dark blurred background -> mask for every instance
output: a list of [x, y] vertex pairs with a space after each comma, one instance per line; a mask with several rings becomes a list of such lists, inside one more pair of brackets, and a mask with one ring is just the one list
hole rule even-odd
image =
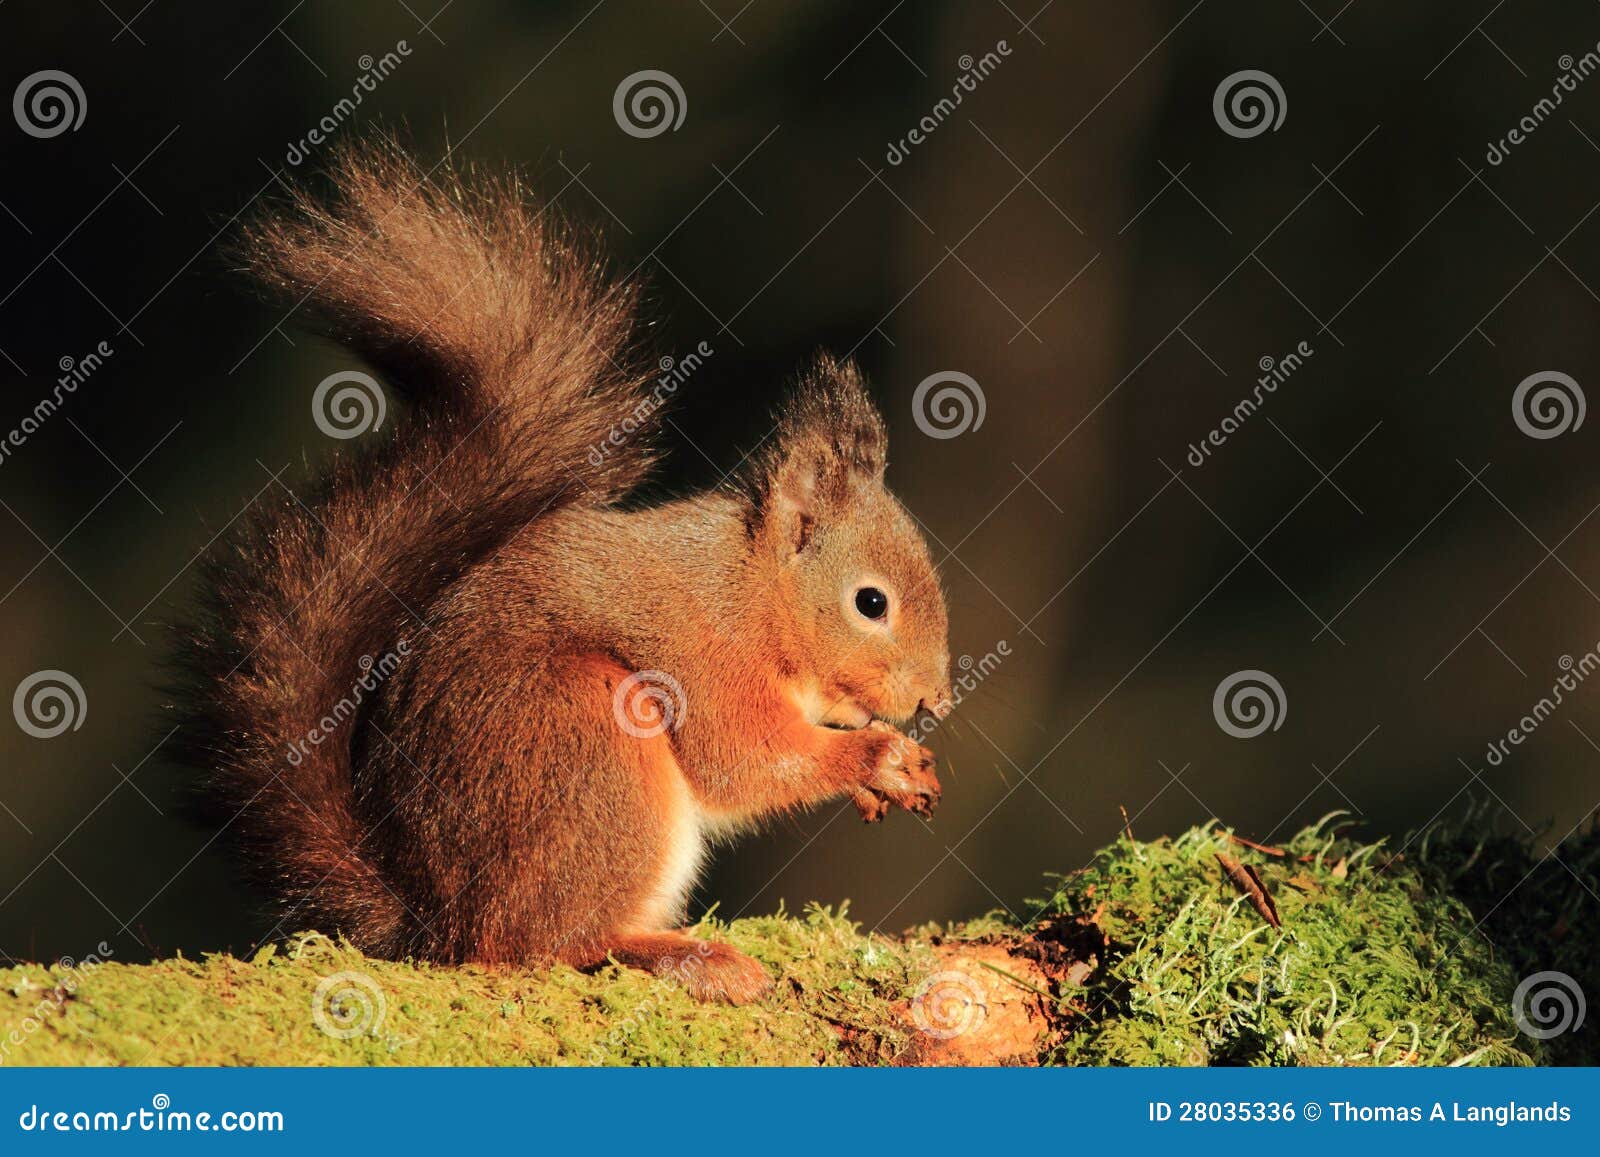
[[[285, 467], [298, 482], [339, 448], [312, 423], [311, 391], [348, 359], [245, 291], [216, 251], [264, 196], [316, 169], [323, 147], [295, 166], [288, 153], [389, 52], [400, 61], [331, 136], [401, 128], [426, 160], [514, 162], [568, 213], [606, 228], [618, 265], [648, 279], [657, 353], [680, 357], [705, 340], [715, 352], [679, 392], [671, 481], [713, 477], [757, 441], [783, 382], [819, 346], [857, 357], [892, 424], [891, 480], [926, 527], [949, 586], [955, 655], [1010, 651], [935, 738], [947, 793], [937, 818], [863, 830], [849, 807], [827, 807], [720, 854], [695, 903], [726, 916], [849, 897], [859, 918], [888, 929], [1005, 905], [1024, 917], [1046, 871], [1073, 869], [1124, 826], [1147, 838], [1215, 818], [1268, 842], [1337, 807], [1395, 835], [1478, 799], [1505, 829], [1557, 840], [1600, 803], [1600, 685], [1579, 687], [1497, 766], [1485, 754], [1600, 638], [1600, 418], [1545, 439], [1525, 435], [1512, 414], [1517, 384], [1546, 370], [1595, 387], [1600, 241], [1600, 77], [1573, 80], [1600, 39], [1600, 8], [1587, 0], [1517, 4], [1018, 0], [950, 4], [430, 0], [253, 4], [13, 1], [0, 8], [4, 94], [53, 69], [82, 87], [84, 122], [50, 137], [23, 132], [24, 112], [0, 119], [0, 434], [16, 429], [101, 342], [110, 353], [0, 465], [0, 693], [44, 669], [69, 672], [85, 691], [81, 726], [48, 740], [0, 725], [0, 955], [80, 956], [105, 939], [119, 957], [249, 947], [267, 930], [217, 842], [177, 818], [181, 779], [165, 758], [161, 625], [192, 599], [195, 558]], [[624, 133], [612, 111], [618, 85], [646, 68], [670, 73], [686, 97], [681, 126], [648, 138]], [[953, 438], [928, 437], [912, 417], [917, 383], [945, 371], [970, 375], [985, 399], [984, 423]], [[1277, 729], [1240, 740], [1218, 726], [1212, 693], [1239, 670], [1267, 671], [1284, 689]], [[1244, 69], [1269, 73], [1283, 91], [1283, 122], [1253, 136], [1226, 133], [1212, 106], [1219, 84]], [[1311, 353], [1222, 446], [1188, 460], [1262, 374], [1303, 343]], [[1494, 165], [1486, 152], [1526, 117], [1535, 126]], [[935, 127], [893, 164], [888, 152], [927, 116]], [[957, 108], [935, 109], [992, 52]]]

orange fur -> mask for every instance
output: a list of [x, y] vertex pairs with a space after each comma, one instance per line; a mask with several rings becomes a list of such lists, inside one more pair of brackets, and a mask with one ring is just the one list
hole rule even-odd
[[[343, 932], [369, 953], [447, 961], [659, 964], [700, 954], [686, 987], [700, 997], [751, 1000], [763, 988], [761, 968], [722, 945], [706, 950], [675, 932], [707, 840], [775, 813], [846, 795], [872, 820], [892, 805], [926, 811], [939, 795], [930, 753], [886, 725], [949, 702], [944, 598], [920, 534], [883, 484], [885, 430], [853, 367], [824, 360], [801, 379], [764, 449], [720, 490], [643, 509], [618, 508], [650, 468], [649, 428], [606, 455], [589, 453], [646, 395], [629, 344], [632, 291], [608, 282], [569, 229], [528, 208], [513, 181], [482, 179], [435, 187], [392, 145], [344, 153], [327, 203], [303, 195], [250, 233], [245, 256], [265, 282], [306, 302], [411, 403], [391, 437], [336, 465], [315, 496], [285, 498], [207, 562], [210, 600], [186, 639], [186, 753], [205, 772], [204, 792], [294, 920]], [[666, 673], [678, 713], [657, 735], [621, 726], [617, 697], [639, 673]], [[350, 692], [368, 658], [397, 650], [406, 654], [339, 727], [293, 762], [284, 753]], [[887, 592], [890, 612], [873, 622], [852, 609], [852, 593], [865, 584]]]

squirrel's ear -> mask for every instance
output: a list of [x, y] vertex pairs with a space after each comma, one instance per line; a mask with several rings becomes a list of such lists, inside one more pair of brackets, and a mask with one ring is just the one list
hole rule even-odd
[[756, 509], [757, 521], [762, 534], [783, 554], [799, 555], [810, 543], [823, 507], [829, 469], [828, 458], [814, 447], [793, 446], [775, 463]]
[[803, 379], [787, 401], [765, 451], [754, 457], [743, 481], [752, 503], [753, 529], [785, 553], [798, 554], [809, 545], [816, 530], [845, 511], [853, 488], [863, 483], [881, 484], [886, 464], [886, 435], [882, 419], [867, 393], [854, 365], [824, 359]]

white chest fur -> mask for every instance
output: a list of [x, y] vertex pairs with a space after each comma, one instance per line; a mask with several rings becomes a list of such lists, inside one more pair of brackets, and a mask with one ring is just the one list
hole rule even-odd
[[685, 920], [689, 895], [704, 864], [707, 846], [707, 836], [697, 802], [680, 774], [674, 771], [666, 805], [665, 845], [656, 880], [639, 913], [638, 923], [641, 930], [654, 931], [680, 927]]

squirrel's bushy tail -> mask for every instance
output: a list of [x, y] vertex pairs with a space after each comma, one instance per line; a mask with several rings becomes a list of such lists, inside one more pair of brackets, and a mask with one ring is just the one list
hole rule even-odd
[[[626, 368], [635, 294], [606, 278], [582, 238], [528, 204], [514, 178], [427, 175], [391, 143], [345, 150], [332, 166], [332, 193], [324, 200], [302, 193], [247, 232], [241, 251], [251, 270], [374, 368], [408, 404], [388, 409], [395, 419], [361, 438], [309, 495], [275, 480], [257, 504], [244, 531], [206, 559], [207, 605], [183, 637], [183, 757], [202, 770], [208, 809], [244, 847], [247, 862], [283, 901], [290, 924], [343, 932], [370, 953], [402, 952], [414, 919], [373, 865], [355, 806], [352, 744], [388, 741], [365, 733], [364, 707], [384, 673], [429, 631], [430, 605], [457, 577], [529, 523], [567, 504], [615, 501], [639, 483], [649, 466], [641, 378]], [[633, 418], [625, 446], [607, 440], [625, 417]], [[309, 404], [316, 382], [286, 389]]]

